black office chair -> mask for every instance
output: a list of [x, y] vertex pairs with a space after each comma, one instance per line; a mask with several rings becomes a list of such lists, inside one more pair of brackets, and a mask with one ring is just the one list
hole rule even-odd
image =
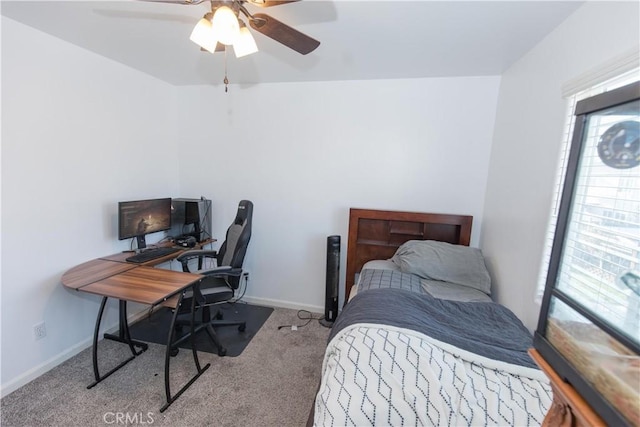
[[[243, 273], [242, 266], [251, 235], [252, 224], [253, 202], [243, 199], [239, 204], [236, 216], [234, 221], [227, 230], [226, 237], [219, 250], [189, 250], [175, 258], [181, 262], [183, 271], [201, 274], [205, 276], [194, 288], [193, 292], [187, 292], [181, 306], [181, 312], [189, 313], [192, 302], [191, 298], [195, 298], [196, 308], [201, 310], [201, 319], [194, 327], [194, 333], [205, 330], [218, 349], [218, 355], [223, 357], [226, 353], [226, 348], [220, 342], [214, 329], [218, 326], [238, 326], [239, 331], [244, 331], [246, 327], [246, 321], [223, 321], [220, 309], [216, 310], [215, 316], [211, 316], [211, 306], [227, 301], [233, 298], [240, 284]], [[190, 337], [188, 333], [172, 344], [172, 355], [178, 354], [178, 344]], [[206, 258], [215, 260], [217, 266], [209, 269], [202, 269], [203, 262]], [[198, 259], [198, 271], [189, 271], [189, 260]], [[182, 329], [182, 325], [190, 325], [190, 321], [179, 320], [176, 327]]]

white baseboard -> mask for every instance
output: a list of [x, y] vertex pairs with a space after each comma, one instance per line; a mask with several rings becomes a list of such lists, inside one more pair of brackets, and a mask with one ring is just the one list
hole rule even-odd
[[[0, 391], [0, 397], [6, 396], [37, 378], [67, 360], [88, 348], [92, 346], [93, 337], [90, 337], [53, 357], [41, 364], [27, 371], [16, 378], [1, 386]], [[286, 301], [255, 297], [245, 296], [241, 300], [250, 303], [272, 307], [285, 308], [299, 310], [306, 310], [317, 314], [324, 313], [324, 308], [319, 306], [309, 305]], [[129, 316], [129, 323], [131, 324], [148, 314], [148, 309], [144, 309]], [[109, 334], [117, 331], [118, 326], [116, 325], [106, 330]]]
[[287, 301], [256, 297], [245, 296], [240, 300], [250, 303], [272, 307], [292, 309], [299, 310], [306, 310], [312, 313], [320, 314], [324, 313], [324, 307], [312, 305], [303, 304]]
[[[53, 357], [41, 364], [29, 370], [6, 384], [2, 384], [0, 391], [0, 397], [4, 397], [35, 379], [84, 350], [91, 347], [93, 342], [92, 336]], [[131, 324], [147, 314], [148, 310], [144, 309], [129, 316], [129, 323]], [[107, 333], [116, 333], [119, 327], [116, 325], [106, 330]]]
[[84, 350], [92, 346], [92, 338], [88, 338], [68, 349], [51, 358], [43, 363], [29, 370], [6, 384], [2, 384], [2, 388], [0, 390], [0, 396], [4, 397], [42, 375], [72, 357]]

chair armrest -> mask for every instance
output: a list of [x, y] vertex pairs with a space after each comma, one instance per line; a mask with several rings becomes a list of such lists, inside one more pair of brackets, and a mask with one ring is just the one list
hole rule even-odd
[[189, 260], [198, 257], [217, 258], [217, 250], [188, 250], [179, 255], [175, 259], [181, 262], [186, 259]]
[[242, 268], [235, 268], [228, 266], [221, 266], [209, 269], [197, 271], [196, 273], [206, 276], [217, 277], [223, 278], [226, 277], [240, 277], [242, 273]]
[[201, 269], [202, 259], [207, 258], [212, 258], [217, 260], [217, 256], [218, 254], [216, 250], [189, 250], [182, 253], [174, 259], [178, 261], [182, 264], [182, 268], [184, 272], [189, 272], [188, 263], [191, 259], [199, 258], [199, 266]]

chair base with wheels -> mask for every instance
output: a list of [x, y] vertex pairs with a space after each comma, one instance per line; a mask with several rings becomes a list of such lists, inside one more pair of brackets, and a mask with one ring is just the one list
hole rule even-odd
[[[226, 356], [227, 350], [220, 341], [214, 328], [226, 326], [238, 326], [238, 331], [243, 332], [246, 330], [246, 321], [240, 320], [223, 320], [223, 315], [221, 310], [217, 311], [215, 316], [211, 319], [209, 306], [202, 306], [202, 319], [194, 328], [194, 333], [197, 334], [204, 330], [216, 347], [218, 356]], [[190, 332], [187, 332], [172, 344], [171, 349], [171, 355], [176, 356], [179, 352], [179, 345], [190, 337]], [[185, 320], [178, 320], [176, 323], [176, 331], [181, 333], [185, 326], [190, 326], [190, 322]]]

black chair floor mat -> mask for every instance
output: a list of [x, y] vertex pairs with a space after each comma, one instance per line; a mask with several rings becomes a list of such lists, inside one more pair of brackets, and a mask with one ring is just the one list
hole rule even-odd
[[[238, 326], [223, 326], [214, 328], [222, 344], [227, 350], [226, 356], [234, 357], [239, 356], [272, 313], [274, 308], [240, 303], [227, 303], [211, 307], [213, 316], [217, 307], [222, 311], [224, 320], [246, 320], [246, 331], [239, 332]], [[130, 333], [133, 339], [160, 344], [166, 344], [172, 315], [171, 309], [162, 308], [130, 326]], [[209, 335], [203, 330], [196, 335], [196, 349], [200, 351], [217, 354], [218, 350], [209, 337]], [[186, 339], [178, 348], [191, 349], [190, 339]], [[183, 320], [189, 320], [189, 314], [185, 314], [178, 317]], [[189, 326], [182, 327], [182, 334], [189, 332]], [[196, 311], [196, 320], [200, 319], [200, 312]], [[174, 342], [182, 335], [178, 334], [174, 339]]]

